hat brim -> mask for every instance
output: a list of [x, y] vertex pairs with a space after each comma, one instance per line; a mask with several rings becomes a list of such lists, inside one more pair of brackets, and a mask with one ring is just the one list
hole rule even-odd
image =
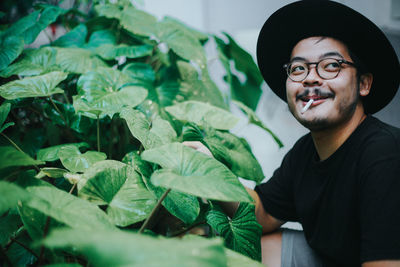
[[397, 56], [392, 46], [384, 34], [375, 24], [358, 12], [342, 4], [331, 1], [298, 1], [285, 6], [273, 13], [265, 23], [260, 32], [257, 45], [257, 62], [262, 75], [269, 86], [280, 98], [286, 101], [286, 73], [282, 66], [289, 62], [292, 49], [300, 40], [314, 36], [326, 36], [340, 40], [361, 60], [369, 72], [373, 74], [373, 82], [370, 94], [362, 99], [366, 113], [375, 113], [387, 105], [395, 95], [399, 86], [400, 74], [400, 68]]

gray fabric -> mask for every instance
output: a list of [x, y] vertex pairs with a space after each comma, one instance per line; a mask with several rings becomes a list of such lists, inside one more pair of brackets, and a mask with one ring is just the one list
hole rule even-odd
[[319, 257], [308, 245], [304, 235], [303, 231], [296, 230], [290, 229], [283, 229], [282, 238], [281, 263], [281, 267], [322, 267], [323, 265], [322, 261]]

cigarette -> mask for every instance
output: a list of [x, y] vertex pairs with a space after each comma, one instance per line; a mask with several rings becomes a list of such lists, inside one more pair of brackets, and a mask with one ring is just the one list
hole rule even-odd
[[303, 108], [301, 111], [301, 114], [305, 113], [310, 107], [311, 105], [314, 101], [313, 99], [310, 99], [307, 103]]

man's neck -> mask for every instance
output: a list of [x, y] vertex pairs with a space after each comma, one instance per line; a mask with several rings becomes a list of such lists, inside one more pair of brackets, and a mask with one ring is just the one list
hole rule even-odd
[[355, 112], [351, 118], [347, 121], [333, 128], [328, 129], [323, 131], [311, 132], [311, 133], [316, 149], [321, 161], [325, 160], [331, 156], [349, 137], [354, 131], [361, 123], [366, 117], [363, 108], [357, 107]]

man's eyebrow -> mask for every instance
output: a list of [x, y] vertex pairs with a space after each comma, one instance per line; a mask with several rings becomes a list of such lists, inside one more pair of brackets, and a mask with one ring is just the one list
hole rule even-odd
[[341, 59], [345, 59], [344, 58], [339, 52], [332, 51], [334, 52], [329, 52], [325, 53], [318, 58], [320, 59], [325, 58], [333, 56], [340, 57]]

